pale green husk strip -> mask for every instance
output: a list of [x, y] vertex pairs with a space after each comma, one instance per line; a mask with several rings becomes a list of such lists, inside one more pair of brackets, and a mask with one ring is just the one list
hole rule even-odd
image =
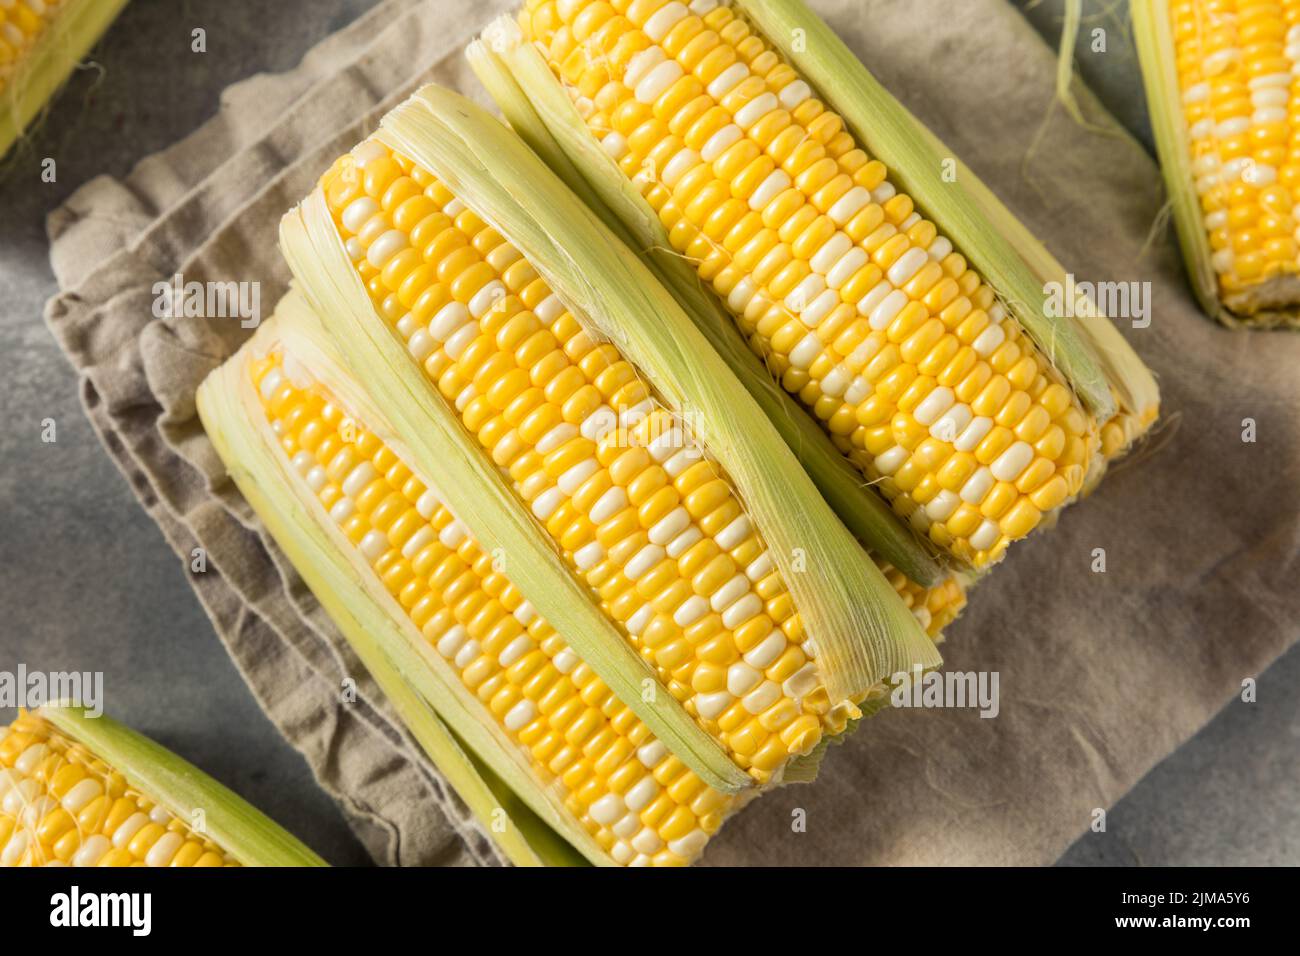
[[1056, 79], [1056, 89], [1057, 97], [1072, 118], [1080, 125], [1086, 125], [1081, 109], [1071, 87], [1073, 82], [1073, 61], [1074, 49], [1082, 19], [1081, 0], [1065, 0], [1064, 20], [1059, 45]]
[[1069, 321], [1045, 314], [1043, 286], [959, 183], [943, 182], [943, 158], [919, 131], [909, 112], [884, 88], [826, 24], [800, 0], [737, 0], [736, 7], [752, 19], [780, 52], [844, 119], [859, 143], [888, 166], [893, 183], [912, 197], [918, 209], [934, 221], [997, 293], [1098, 419], [1105, 421], [1113, 416], [1115, 405], [1105, 377], [1089, 347]]
[[127, 0], [71, 0], [57, 11], [54, 18], [38, 38], [29, 54], [21, 59], [9, 82], [0, 93], [0, 156], [4, 155], [12, 144], [23, 132], [124, 7]]
[[1083, 20], [1082, 0], [1064, 0], [1061, 35], [1059, 39], [1055, 82], [1056, 98], [1074, 122], [1081, 127], [1102, 134], [1113, 133], [1112, 129], [1089, 122], [1084, 115], [1074, 89], [1074, 64], [1075, 48]]
[[429, 85], [383, 119], [379, 138], [433, 172], [452, 192], [521, 251], [584, 326], [620, 349], [730, 476], [751, 520], [762, 535], [817, 648], [819, 671], [833, 701], [861, 693], [911, 661], [932, 668], [941, 662], [937, 650], [877, 567], [831, 511], [774, 427], [670, 294], [626, 245], [618, 240], [516, 136], [478, 106], [456, 93]]
[[[525, 756], [494, 722], [483, 719], [483, 707], [428, 643], [290, 467], [278, 447], [245, 369], [249, 354], [260, 355], [277, 345], [314, 376], [351, 415], [404, 458], [385, 423], [331, 355], [308, 307], [291, 304], [292, 293], [244, 348], [208, 377], [198, 391], [200, 419], [235, 483], [376, 681], [417, 742], [512, 862], [521, 865], [577, 863], [576, 854], [562, 845], [560, 836], [591, 862], [607, 863], [609, 859], [567, 811], [557, 787], [542, 788]], [[515, 813], [502, 797], [502, 785], [524, 802], [530, 812]], [[491, 769], [491, 775], [482, 773], [475, 760]]]
[[90, 717], [85, 708], [73, 701], [40, 707], [36, 713], [125, 776], [129, 783], [186, 823], [193, 824], [195, 810], [203, 813], [203, 834], [244, 865], [271, 867], [326, 866], [325, 862], [301, 842], [238, 795], [185, 760], [150, 739], [104, 715]]
[[595, 604], [583, 586], [566, 570], [555, 546], [417, 364], [413, 362], [397, 336], [376, 313], [339, 237], [319, 188], [281, 221], [281, 246], [295, 277], [356, 378], [365, 381], [373, 401], [400, 436], [406, 463], [442, 491], [443, 499], [488, 553], [499, 553], [507, 563], [507, 574], [534, 607], [678, 758], [716, 789], [735, 793], [754, 782], [662, 687], [651, 669]]
[[542, 58], [511, 18], [502, 16], [466, 49], [469, 62], [513, 129], [616, 235], [643, 258], [766, 414], [843, 522], [860, 540], [916, 582], [932, 587], [944, 574], [927, 545], [903, 523], [838, 450], [814, 420], [771, 377], [714, 295], [704, 287], [691, 265], [672, 249], [667, 233], [651, 207], [594, 138]]

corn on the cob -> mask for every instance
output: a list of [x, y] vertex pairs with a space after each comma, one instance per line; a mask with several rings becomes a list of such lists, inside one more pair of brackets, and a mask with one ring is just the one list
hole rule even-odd
[[482, 719], [495, 721], [532, 760], [539, 779], [562, 789], [565, 806], [616, 863], [689, 863], [719, 825], [735, 799], [709, 789], [662, 746], [523, 598], [443, 504], [374, 434], [357, 425], [350, 440], [343, 435], [344, 413], [319, 386], [302, 388], [283, 378], [281, 357], [272, 355], [254, 364], [249, 373], [263, 398], [269, 422], [294, 467], [350, 543], [357, 548], [390, 595], [400, 603], [422, 635], [485, 707]]
[[[870, 677], [851, 661], [869, 658], [874, 613], [920, 630], [895, 593], [814, 495], [791, 514], [786, 480], [807, 488], [806, 476], [789, 466], [789, 453], [710, 351], [689, 337], [694, 328], [624, 247], [613, 241], [521, 144], [475, 106], [449, 92], [428, 88], [386, 118], [383, 132], [338, 161], [309, 200], [286, 219], [281, 240], [296, 275], [353, 364], [370, 362], [365, 380], [415, 452], [431, 430], [442, 433], [418, 463], [433, 474], [460, 460], [466, 431], [479, 443], [474, 478], [512, 499], [501, 503], [495, 490], [468, 508], [452, 504], [484, 544], [514, 553], [540, 532], [538, 579], [519, 582], [527, 599], [553, 621], [574, 611], [553, 590], [572, 579], [555, 565], [556, 550], [581, 584], [578, 600], [598, 604], [599, 642], [569, 621], [561, 627], [612, 689], [675, 750], [713, 785], [735, 789], [735, 766], [760, 784], [777, 779], [788, 760], [814, 752], [824, 734], [842, 731], [865, 692], [896, 671], [867, 663]], [[600, 647], [611, 639], [645, 659], [693, 725], [670, 727], [660, 723], [678, 712], [641, 701], [643, 671], [607, 660]], [[527, 209], [514, 198], [524, 182], [548, 196]], [[938, 657], [907, 638], [890, 653]], [[471, 494], [467, 482], [438, 479], [453, 496]], [[706, 440], [728, 451], [725, 468], [705, 449]], [[504, 237], [523, 234], [528, 256]], [[563, 221], [532, 220], [535, 207]], [[466, 156], [496, 156], [488, 169]], [[411, 392], [428, 396], [429, 404], [414, 408]], [[801, 573], [802, 551], [818, 575]], [[613, 258], [585, 269], [575, 260]], [[525, 507], [537, 522], [518, 520]], [[729, 760], [712, 756], [719, 743]]]
[[[363, 586], [387, 595], [386, 607], [422, 652], [422, 666], [439, 672], [466, 704], [466, 718], [490, 729], [480, 756], [521, 789], [519, 796], [568, 837], [592, 862], [644, 865], [677, 865], [691, 862], [741, 799], [712, 789], [675, 757], [529, 604], [493, 555], [481, 548], [440, 497], [370, 425], [377, 413], [305, 345], [302, 335], [311, 320], [296, 295], [278, 308], [276, 317], [200, 391], [200, 413], [245, 491], [283, 485], [317, 525], [331, 530], [330, 545], [368, 577]], [[935, 632], [960, 606], [961, 594], [955, 584], [926, 593], [891, 569], [890, 582]], [[235, 452], [229, 438], [234, 427], [257, 436], [279, 466], [275, 471], [254, 465], [252, 454]], [[745, 717], [757, 732], [793, 725], [795, 705], [790, 699]], [[235, 421], [219, 412], [218, 393], [244, 395], [243, 411], [257, 411], [261, 421]], [[291, 508], [261, 505], [257, 511], [281, 528], [275, 537], [291, 550], [293, 530], [279, 523]], [[799, 680], [789, 661], [772, 663], [760, 677], [794, 686]], [[433, 706], [446, 709], [449, 693], [428, 692]], [[508, 758], [523, 759], [528, 772], [512, 774]], [[329, 584], [308, 580], [323, 598]], [[446, 754], [430, 753], [447, 773]], [[515, 862], [542, 861], [516, 851]], [[463, 738], [475, 730], [452, 722]], [[310, 576], [311, 560], [299, 559], [299, 566]]]
[[1239, 0], [1154, 0], [1133, 6], [1135, 30], [1160, 157], [1174, 205], [1180, 240], [1197, 295], [1205, 309], [1229, 325], [1241, 322], [1256, 326], [1300, 324], [1300, 160], [1292, 110], [1294, 80], [1300, 60], [1300, 3]]
[[[1154, 415], [1154, 403], [1140, 409], [1138, 424], [1116, 415], [1096, 387], [1093, 359], [1083, 347], [1070, 364], [1087, 387], [1087, 406], [1024, 330], [1030, 316], [1012, 315], [934, 223], [923, 217], [846, 123], [735, 9], [707, 0], [688, 5], [672, 0], [530, 0], [520, 17], [524, 32], [565, 88], [590, 141], [598, 140], [649, 214], [608, 182], [607, 170], [574, 133], [527, 58], [536, 54], [499, 26], [475, 65], [502, 55], [558, 143], [648, 249], [664, 243], [688, 259], [730, 309], [755, 350], [903, 516], [937, 545], [978, 568], [1000, 559], [1007, 546], [1081, 491]], [[1050, 328], [1058, 364], [1071, 353], [1056, 340], [1071, 330]], [[817, 37], [819, 49], [839, 41]]]
[[199, 415], [236, 481], [432, 757], [480, 817], [497, 817], [498, 781], [526, 807], [498, 842], [515, 863], [565, 862], [546, 841], [564, 840], [591, 863], [690, 863], [725, 817], [764, 784], [811, 778], [826, 742], [882, 699], [882, 682], [900, 670], [939, 664], [930, 637], [960, 609], [965, 594], [953, 578], [928, 591], [861, 551], [816, 495], [786, 446], [667, 294], [516, 138], [475, 106], [448, 91], [426, 88], [384, 120], [384, 129], [335, 163], [309, 198], [283, 220], [281, 241], [305, 297], [292, 293], [249, 345], [199, 389]]
[[44, 865], [52, 863], [80, 866], [230, 866], [239, 864], [204, 836], [193, 833], [186, 822], [129, 786], [126, 778], [80, 746], [57, 733], [47, 722], [31, 714], [18, 717], [0, 743], [0, 789], [4, 792], [0, 808], [0, 865]]
[[[598, 848], [555, 801], [553, 791], [539, 788], [506, 741], [498, 722], [483, 719], [482, 702], [473, 696], [423, 636], [404, 607], [391, 596], [365, 556], [341, 531], [313, 490], [319, 478], [308, 469], [309, 479], [296, 470], [286, 445], [297, 454], [322, 425], [282, 442], [280, 434], [288, 426], [268, 418], [268, 405], [251, 374], [271, 356], [303, 391], [318, 390], [350, 408], [350, 417], [339, 425], [353, 442], [360, 435], [389, 434], [365, 393], [341, 369], [315, 316], [300, 295], [291, 290], [249, 343], [206, 379], [197, 393], [197, 407], [204, 427], [238, 487], [344, 635], [412, 735], [511, 862], [520, 865], [561, 865], [602, 856]], [[385, 448], [399, 445], [386, 436]]]
[[455, 405], [466, 428], [510, 477], [517, 492], [609, 614], [656, 669], [667, 689], [761, 781], [790, 756], [810, 752], [826, 728], [835, 733], [857, 712], [847, 703], [833, 708], [813, 664], [813, 648], [780, 573], [720, 468], [674, 420], [614, 345], [593, 340], [521, 254], [426, 171], [376, 141], [341, 158], [321, 182], [339, 233], [378, 310], [400, 333], [445, 400]]
[[127, 0], [1, 0], [0, 5], [0, 157], [24, 130], [120, 11]]
[[218, 784], [150, 742], [101, 717], [86, 717], [66, 706], [20, 715], [0, 736], [0, 866], [203, 867], [251, 865], [317, 865], [323, 862], [297, 841]]
[[527, 761], [536, 789], [554, 794], [559, 807], [595, 841], [583, 849], [619, 863], [667, 865], [691, 862], [737, 800], [709, 788], [665, 748], [534, 609], [431, 489], [374, 433], [281, 346], [265, 355], [236, 356], [249, 387], [256, 390], [265, 416], [262, 427], [272, 433], [303, 497], [316, 499], [315, 518], [330, 522], [380, 586], [395, 601], [424, 644], [473, 702], [473, 718], [492, 726]]
[[[942, 581], [944, 570], [932, 547], [895, 515], [883, 498], [862, 481], [861, 473], [846, 460], [823, 429], [803, 411], [790, 394], [774, 385], [761, 357], [755, 354], [719, 301], [700, 282], [692, 266], [671, 250], [665, 234], [643, 261], [669, 289], [711, 345], [726, 362], [793, 451], [828, 502], [853, 534], [863, 543], [919, 583], [930, 586]], [[470, 63], [517, 133], [605, 223], [631, 249], [644, 247], [573, 166], [510, 71], [500, 65], [492, 48], [477, 40], [466, 49]], [[615, 169], [616, 183], [623, 180]], [[638, 192], [633, 201], [642, 202]]]

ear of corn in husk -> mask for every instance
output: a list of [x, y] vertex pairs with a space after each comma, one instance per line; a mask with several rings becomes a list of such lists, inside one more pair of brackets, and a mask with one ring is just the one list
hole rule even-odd
[[[481, 573], [458, 556], [469, 550], [453, 537], [462, 526], [449, 521], [436, 492], [414, 476], [390, 473], [400, 461], [390, 427], [343, 368], [313, 313], [298, 293], [289, 293], [248, 344], [205, 380], [198, 391], [199, 418], [236, 484], [402, 718], [409, 732], [514, 865], [556, 865], [579, 860], [571, 846], [593, 859], [603, 856], [567, 819], [550, 791], [532, 784], [528, 767], [497, 723], [482, 719], [482, 705], [420, 629], [441, 626], [440, 641], [460, 623], [449, 619], [442, 592], [391, 591], [394, 564], [409, 574], [452, 576], [441, 584], [479, 585], [470, 595], [482, 596]], [[386, 554], [373, 555], [372, 497], [391, 497], [390, 475], [416, 499], [404, 517], [402, 545], [415, 541], [413, 568]], [[368, 464], [375, 487], [356, 514], [362, 463]], [[339, 454], [353, 462], [346, 476], [329, 469]], [[372, 464], [377, 453], [390, 464], [381, 475]], [[373, 558], [388, 558], [377, 568]]]
[[[629, 862], [681, 863], [693, 859], [739, 800], [710, 788], [665, 748], [533, 608], [449, 510], [440, 490], [407, 465], [408, 451], [362, 388], [343, 370], [310, 310], [292, 293], [254, 338], [203, 385], [199, 395], [202, 419], [237, 483], [401, 715], [412, 734], [512, 862], [520, 865]], [[529, 808], [523, 816], [506, 810], [510, 802]]]
[[[654, 216], [645, 216], [641, 197], [614, 166], [602, 184], [615, 191], [610, 198], [637, 224], [634, 236], [572, 163], [502, 57], [503, 52], [521, 60], [541, 78], [541, 86], [531, 88], [550, 114], [568, 116], [569, 148], [588, 148], [593, 154], [586, 158], [601, 165], [612, 162], [592, 141], [560, 88], [551, 81], [546, 65], [532, 47], [518, 44], [519, 29], [509, 18], [501, 18], [487, 32], [489, 38], [473, 41], [467, 51], [471, 64], [512, 128], [631, 249], [647, 248], [646, 264], [674, 295], [686, 313], [766, 413], [831, 506], [860, 541], [922, 585], [937, 585], [945, 575], [926, 542], [899, 520], [840, 453], [814, 421], [800, 410], [788, 393], [773, 383], [762, 363], [746, 343], [717, 299], [706, 290], [687, 261], [674, 253]], [[644, 244], [636, 237], [648, 235], [653, 238]]]
[[919, 621], [825, 505], [779, 436], [674, 301], [642, 266], [514, 136], [475, 104], [431, 86], [385, 117], [381, 132], [334, 165], [318, 189], [282, 225], [282, 248], [321, 320], [409, 450], [415, 467], [433, 476], [480, 545], [509, 556], [510, 574], [524, 596], [668, 748], [710, 785], [726, 791], [780, 780], [781, 767], [856, 716], [856, 704], [910, 658], [929, 668], [940, 660]]
[[[358, 367], [357, 356], [367, 356], [367, 341], [355, 341], [329, 327], [353, 369], [380, 403], [389, 398], [381, 410], [410, 445], [409, 463], [457, 497], [457, 510], [485, 551], [506, 558], [525, 597], [563, 633], [577, 636], [579, 654], [602, 661], [596, 670], [620, 698], [635, 702], [640, 716], [714, 786], [734, 790], [746, 785], [745, 779], [708, 736], [697, 728], [674, 700], [642, 699], [642, 683], [650, 674], [577, 582], [550, 569], [556, 559], [555, 547], [517, 502], [515, 494], [495, 467], [468, 446], [454, 406], [449, 408], [437, 393], [427, 394], [422, 368], [414, 363], [373, 313], [363, 285], [348, 289], [352, 267], [336, 235], [329, 211], [314, 193], [303, 206], [304, 215], [314, 215], [314, 221], [289, 217], [282, 227], [282, 244], [295, 273], [308, 287], [314, 285], [313, 307], [323, 321], [353, 321], [350, 333], [375, 333], [374, 345], [388, 353], [386, 367]], [[341, 292], [341, 302], [328, 303], [329, 295]], [[320, 237], [314, 243], [307, 233], [310, 228]], [[328, 284], [342, 279], [343, 290]]]
[[[1158, 398], [1149, 373], [1103, 316], [1063, 320], [1046, 314], [1043, 267], [1055, 272], [1050, 256], [965, 169], [956, 184], [942, 182], [938, 144], [802, 3], [761, 0], [730, 5], [652, 0], [583, 3], [536, 0], [525, 5], [518, 28], [496, 23], [470, 57], [513, 122], [545, 125], [551, 141], [643, 250], [671, 249], [690, 263], [723, 302], [786, 390], [799, 397], [846, 455], [912, 525], [963, 563], [982, 569], [1001, 557], [1007, 546], [1087, 487], [1154, 420]], [[495, 72], [509, 72], [530, 111]], [[966, 267], [966, 257], [989, 279]]]
[[[691, 862], [722, 823], [749, 795], [731, 796], [709, 787], [651, 734], [536, 611], [448, 509], [439, 490], [406, 464], [407, 447], [349, 373], [302, 297], [292, 291], [249, 343], [203, 383], [198, 397], [201, 420], [235, 481], [359, 656], [416, 739], [511, 861], [519, 865], [616, 862], [664, 865]], [[956, 610], [951, 592], [923, 592], [892, 570], [889, 581], [909, 603], [933, 613], [932, 633]], [[787, 780], [811, 779], [822, 747], [790, 761]]]
[[1228, 326], [1300, 326], [1300, 166], [1294, 155], [1292, 103], [1295, 74], [1300, 58], [1300, 11], [1289, 4], [1241, 5], [1189, 0], [1153, 0], [1132, 6], [1134, 32], [1158, 153], [1189, 279], [1203, 310]]
[[299, 841], [225, 787], [159, 745], [102, 715], [94, 716], [76, 704], [65, 702], [20, 715], [0, 736], [0, 866], [41, 866], [45, 865], [185, 867], [232, 866], [317, 866], [325, 863]]
[[11, 0], [0, 4], [0, 156], [4, 155], [12, 143], [20, 136], [107, 28], [125, 5], [126, 0]]

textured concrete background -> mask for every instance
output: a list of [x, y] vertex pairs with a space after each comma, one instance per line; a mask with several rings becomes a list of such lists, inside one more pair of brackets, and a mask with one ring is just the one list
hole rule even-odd
[[[288, 69], [311, 46], [371, 6], [370, 0], [302, 0], [270, 4], [255, 0], [134, 0], [59, 98], [45, 125], [0, 166], [0, 507], [0, 669], [104, 671], [106, 709], [204, 768], [286, 825], [336, 865], [367, 862], [336, 806], [316, 785], [306, 765], [265, 720], [223, 650], [186, 582], [187, 569], [176, 559], [99, 446], [79, 407], [74, 376], [40, 319], [45, 300], [57, 291], [49, 266], [43, 218], [83, 182], [100, 173], [123, 176], [135, 162], [191, 131], [215, 113], [223, 87], [255, 72]], [[1062, 864], [1300, 864], [1300, 762], [1295, 759], [1300, 740], [1300, 649], [1294, 649], [1260, 678], [1258, 704], [1234, 704], [1152, 772], [1109, 813], [1107, 833], [1083, 835], [1063, 858]], [[1079, 70], [1108, 105], [1143, 142], [1150, 141], [1121, 2], [1090, 1], [1079, 48]], [[1062, 0], [1027, 3], [1026, 16], [1055, 45]], [[190, 54], [190, 30], [207, 29], [208, 53]], [[1087, 45], [1096, 26], [1107, 31], [1107, 54], [1093, 54]], [[42, 158], [57, 160], [57, 183], [40, 182]], [[57, 442], [41, 442], [42, 421], [56, 421]], [[0, 722], [14, 715], [0, 708]]]

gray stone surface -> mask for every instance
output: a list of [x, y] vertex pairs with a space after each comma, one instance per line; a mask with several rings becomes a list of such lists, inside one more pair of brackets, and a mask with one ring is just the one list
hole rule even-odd
[[[56, 291], [48, 260], [43, 217], [84, 181], [100, 173], [123, 176], [135, 162], [192, 130], [214, 113], [224, 86], [251, 73], [289, 68], [313, 44], [369, 7], [369, 0], [308, 0], [269, 4], [254, 0], [135, 0], [55, 103], [45, 125], [0, 166], [0, 454], [0, 669], [101, 670], [108, 711], [189, 758], [266, 810], [337, 865], [366, 862], [338, 809], [315, 784], [304, 762], [266, 722], [221, 647], [184, 578], [188, 571], [171, 552], [95, 439], [79, 408], [75, 378], [40, 319], [43, 303]], [[1107, 832], [1082, 836], [1062, 860], [1062, 864], [1165, 864], [1300, 863], [1300, 764], [1294, 758], [1300, 739], [1300, 650], [1294, 649], [1260, 678], [1258, 704], [1235, 703], [1153, 771], [1109, 813]], [[1112, 108], [1145, 142], [1149, 137], [1123, 18], [1124, 5], [1089, 2], [1083, 44], [1094, 25], [1108, 29], [1108, 53], [1099, 56], [1081, 45], [1080, 70]], [[1052, 42], [1059, 29], [1061, 0], [1030, 4], [1026, 14]], [[208, 53], [189, 53], [190, 30], [207, 29]], [[40, 160], [56, 158], [58, 182], [40, 183]], [[57, 442], [41, 442], [42, 421], [56, 421]], [[0, 708], [0, 722], [14, 715]]]

